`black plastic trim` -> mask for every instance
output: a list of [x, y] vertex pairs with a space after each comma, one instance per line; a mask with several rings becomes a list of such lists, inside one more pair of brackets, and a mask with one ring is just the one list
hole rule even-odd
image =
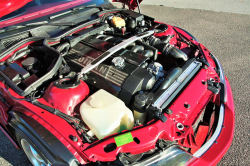
[[79, 164], [79, 163], [72, 153], [51, 133], [44, 127], [34, 119], [22, 113], [15, 111], [10, 111], [9, 113], [11, 114], [12, 118], [10, 122], [9, 121], [10, 126], [14, 128], [16, 132], [17, 139], [21, 147], [20, 140], [20, 138], [25, 138], [37, 151], [41, 153], [41, 154], [47, 162], [54, 166], [62, 166], [66, 165], [75, 166]]
[[44, 40], [44, 37], [29, 37], [31, 38], [24, 39], [12, 46], [4, 51], [5, 52], [0, 53], [0, 59], [4, 58], [6, 56], [18, 48], [24, 44], [26, 44], [28, 42], [33, 41], [37, 41], [42, 40], [40, 41]]
[[48, 43], [50, 42], [54, 42], [58, 41], [67, 36], [71, 34], [80, 29], [93, 24], [100, 23], [102, 21], [100, 16], [106, 13], [108, 13], [116, 11], [121, 11], [126, 10], [128, 9], [112, 9], [110, 10], [105, 10], [97, 13], [97, 15], [99, 18], [92, 20], [91, 20], [87, 22], [77, 26], [64, 33], [59, 36], [52, 38], [47, 38], [45, 41], [45, 43], [49, 45]]
[[183, 31], [189, 35], [191, 37], [197, 42], [199, 41], [191, 34], [187, 31], [181, 28], [174, 26], [177, 28]]
[[222, 67], [220, 63], [216, 57], [211, 53], [210, 54], [210, 55], [214, 61], [218, 70], [220, 78], [220, 82], [221, 80], [220, 84], [221, 88], [220, 93], [220, 100], [224, 103], [228, 102], [227, 101], [227, 90], [225, 78], [224, 72]]
[[[56, 73], [60, 66], [62, 62], [62, 57], [58, 51], [54, 50], [55, 54], [58, 54], [58, 58], [55, 64], [51, 70], [46, 74], [33, 83], [24, 90], [21, 89], [12, 82], [14, 81], [10, 80], [0, 69], [0, 74], [9, 86], [16, 91], [19, 95], [24, 96], [28, 95], [28, 94], [37, 89], [37, 87], [44, 83], [44, 82], [50, 78], [52, 78], [55, 73]], [[47, 48], [53, 50], [50, 47], [46, 46], [49, 47]]]

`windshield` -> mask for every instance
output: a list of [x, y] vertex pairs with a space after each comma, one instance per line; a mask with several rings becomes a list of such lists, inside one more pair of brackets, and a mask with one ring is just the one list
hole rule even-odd
[[[0, 28], [1, 28], [13, 25], [18, 24], [29, 21], [30, 22], [37, 21], [36, 19], [44, 16], [53, 15], [56, 13], [58, 13], [67, 9], [72, 9], [70, 8], [76, 7], [80, 5], [88, 6], [91, 5], [96, 4], [97, 6], [102, 4], [107, 0], [31, 0], [33, 1], [29, 2], [22, 7], [16, 10], [15, 10], [8, 14], [1, 17], [0, 20]], [[47, 16], [45, 21], [49, 21]]]
[[47, 5], [52, 3], [59, 2], [63, 3], [68, 2], [73, 0], [34, 0], [30, 2], [29, 2], [24, 6], [16, 10], [11, 13], [4, 16], [0, 18], [0, 21], [2, 21], [10, 19], [25, 13], [28, 10], [35, 7], [37, 9], [41, 8], [41, 6], [47, 4]]

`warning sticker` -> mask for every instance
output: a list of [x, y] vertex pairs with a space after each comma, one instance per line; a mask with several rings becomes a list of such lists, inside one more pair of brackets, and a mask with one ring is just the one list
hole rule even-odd
[[131, 133], [130, 132], [116, 137], [114, 137], [117, 147], [127, 144], [131, 142], [133, 142], [133, 138]]

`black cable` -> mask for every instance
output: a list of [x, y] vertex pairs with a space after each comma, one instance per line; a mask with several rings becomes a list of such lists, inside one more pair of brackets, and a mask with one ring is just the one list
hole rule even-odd
[[17, 98], [11, 95], [9, 91], [9, 86], [7, 86], [7, 90], [9, 95], [10, 95], [10, 97], [16, 100], [23, 100], [27, 101], [27, 99], [25, 98]]
[[187, 40], [183, 38], [181, 34], [173, 27], [174, 30], [178, 35], [182, 41], [189, 45], [195, 46], [194, 45], [192, 42], [188, 42]]
[[[81, 120], [78, 119], [74, 117], [72, 117], [63, 113], [58, 110], [51, 110], [54, 109], [50, 107], [42, 104], [37, 101], [38, 100], [34, 101], [35, 99], [34, 95], [36, 94], [34, 93], [31, 98], [32, 98], [33, 104], [38, 106], [50, 112], [51, 113], [56, 115], [68, 122], [70, 124], [74, 123], [73, 124], [78, 131], [80, 131], [81, 134], [86, 142], [91, 143], [91, 141], [84, 135], [86, 134], [81, 131], [82, 127], [83, 126], [81, 126], [72, 120], [76, 120], [80, 122]], [[29, 99], [20, 99], [15, 97], [11, 95], [9, 91], [9, 87], [7, 87], [8, 94], [14, 99], [17, 100], [23, 100], [27, 101]]]
[[81, 120], [74, 117], [70, 116], [66, 114], [65, 114], [59, 110], [43, 104], [36, 100], [37, 99], [32, 99], [32, 104], [36, 105], [37, 106], [50, 112], [51, 113], [56, 115], [68, 122], [69, 124], [73, 125], [76, 129], [76, 130], [80, 132], [85, 142], [90, 143], [91, 143], [90, 139], [86, 136], [86, 134], [82, 132], [82, 126], [81, 126], [73, 120], [77, 120], [80, 124]]
[[66, 114], [65, 114], [58, 110], [60, 115], [65, 116], [63, 117], [67, 118], [78, 121], [79, 122], [81, 122], [81, 120], [79, 119]]

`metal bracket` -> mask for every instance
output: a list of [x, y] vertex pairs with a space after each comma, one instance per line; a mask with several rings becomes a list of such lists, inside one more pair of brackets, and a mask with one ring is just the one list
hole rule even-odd
[[217, 82], [213, 82], [209, 80], [207, 81], [208, 87], [207, 85], [208, 90], [212, 91], [214, 94], [218, 94], [220, 92], [221, 88], [220, 84]]
[[146, 108], [147, 111], [150, 115], [151, 116], [154, 118], [158, 119], [165, 123], [167, 120], [166, 116], [162, 113], [162, 110], [156, 107], [152, 106], [148, 106], [148, 108]]
[[201, 64], [205, 65], [209, 67], [211, 65], [203, 58], [201, 59], [197, 59], [197, 61], [203, 63]]
[[35, 37], [44, 37], [47, 38], [51, 36], [48, 34], [48, 33], [41, 29], [41, 27], [36, 28], [29, 31], [32, 36]]
[[170, 147], [170, 146], [177, 145], [179, 145], [175, 142], [171, 141], [167, 141], [163, 139], [159, 139], [157, 142], [157, 147], [158, 145], [159, 149], [164, 150]]
[[105, 52], [97, 58], [82, 69], [80, 73], [81, 75], [84, 74], [85, 74], [97, 66], [112, 55], [123, 48], [124, 48], [135, 41], [139, 40], [140, 39], [151, 35], [154, 34], [154, 30], [150, 30], [132, 37], [127, 39], [111, 48]]

